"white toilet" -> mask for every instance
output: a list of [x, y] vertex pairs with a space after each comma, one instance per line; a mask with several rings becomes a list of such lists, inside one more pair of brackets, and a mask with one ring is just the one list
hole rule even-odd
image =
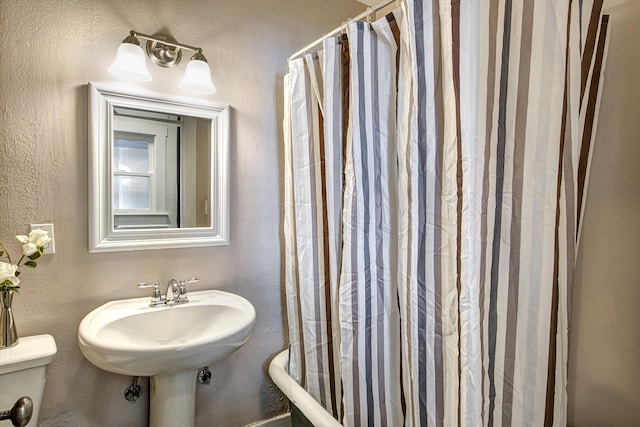
[[[54, 338], [50, 335], [37, 335], [39, 336], [20, 337], [16, 345], [8, 348], [0, 349], [0, 410], [6, 410], [11, 409], [18, 399], [24, 396], [30, 397], [33, 402], [33, 412], [28, 426], [37, 426], [39, 413], [43, 395], [46, 378], [46, 367], [53, 359], [57, 351]], [[12, 426], [11, 420], [0, 421], [0, 427]]]

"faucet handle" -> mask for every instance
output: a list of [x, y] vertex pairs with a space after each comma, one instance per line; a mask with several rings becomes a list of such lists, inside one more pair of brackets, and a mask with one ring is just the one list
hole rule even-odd
[[159, 284], [156, 280], [156, 282], [142, 282], [138, 283], [138, 287], [140, 288], [144, 288], [153, 287], [152, 295], [150, 305], [154, 306], [153, 305], [161, 301], [161, 294], [159, 288]]
[[146, 288], [150, 287], [159, 288], [159, 282], [155, 281], [157, 282], [139, 282], [138, 285], [139, 288]]
[[187, 292], [186, 285], [189, 284], [198, 282], [200, 279], [196, 277], [193, 277], [189, 279], [184, 279], [180, 280], [179, 285], [179, 292], [178, 299], [181, 303], [185, 303], [188, 302]]

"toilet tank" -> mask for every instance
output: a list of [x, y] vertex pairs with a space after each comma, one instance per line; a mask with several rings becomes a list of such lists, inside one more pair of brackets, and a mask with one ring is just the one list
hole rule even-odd
[[[0, 349], [0, 410], [11, 409], [17, 400], [24, 395], [31, 398], [33, 402], [33, 414], [28, 426], [37, 426], [39, 413], [43, 395], [46, 378], [46, 367], [53, 359], [57, 351], [54, 338], [50, 335], [37, 335], [39, 336], [21, 337], [15, 345], [8, 348]], [[11, 426], [11, 421], [5, 420], [0, 421], [0, 427]]]

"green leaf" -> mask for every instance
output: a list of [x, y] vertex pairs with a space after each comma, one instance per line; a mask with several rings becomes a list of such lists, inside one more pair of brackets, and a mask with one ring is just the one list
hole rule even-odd
[[19, 286], [15, 286], [10, 280], [5, 280], [4, 282], [0, 283], [0, 291], [6, 290], [18, 292]]
[[17, 271], [14, 273], [15, 277], [17, 277], [22, 273], [19, 271]]
[[37, 263], [33, 261], [27, 261], [24, 265], [31, 268], [35, 268], [37, 267]]
[[4, 251], [0, 251], [0, 257], [4, 255]]
[[37, 259], [41, 256], [41, 252], [39, 251], [37, 252], [36, 252], [28, 257], [29, 259], [33, 260]]

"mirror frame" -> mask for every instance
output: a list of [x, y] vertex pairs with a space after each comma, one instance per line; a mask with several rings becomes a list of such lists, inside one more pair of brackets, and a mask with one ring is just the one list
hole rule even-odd
[[[229, 245], [229, 123], [230, 105], [186, 97], [156, 93], [130, 88], [124, 90], [119, 86], [89, 82], [88, 111], [89, 160], [88, 164], [89, 186], [89, 253], [104, 252], [196, 247]], [[161, 229], [138, 229], [114, 230], [111, 163], [112, 158], [113, 108], [124, 107], [211, 119], [211, 172], [210, 193], [212, 220], [209, 227]]]

